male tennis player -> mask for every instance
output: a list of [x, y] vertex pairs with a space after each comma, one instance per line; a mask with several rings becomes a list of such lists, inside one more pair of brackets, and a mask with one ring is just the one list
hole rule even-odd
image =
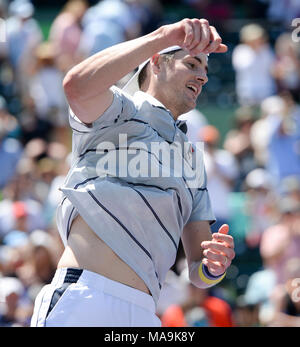
[[[223, 225], [218, 232], [212, 235], [209, 225], [215, 221], [211, 208], [203, 163], [199, 158], [199, 149], [189, 144], [185, 132], [185, 124], [177, 120], [178, 116], [196, 107], [197, 98], [207, 80], [207, 53], [222, 53], [228, 51], [215, 28], [204, 19], [185, 19], [179, 22], [161, 27], [148, 35], [111, 47], [88, 58], [70, 70], [64, 80], [64, 88], [70, 107], [69, 119], [73, 134], [73, 162], [62, 189], [64, 197], [57, 211], [57, 221], [60, 234], [66, 246], [51, 284], [44, 287], [37, 297], [31, 326], [161, 326], [160, 320], [155, 314], [156, 304], [167, 272], [174, 263], [181, 237], [188, 262], [190, 280], [196, 287], [205, 288], [215, 285], [223, 279], [234, 255], [234, 244], [232, 236], [228, 235], [228, 225]], [[113, 85], [139, 65], [138, 70], [122, 91]], [[182, 172], [178, 174], [178, 163], [183, 163]], [[160, 157], [170, 154], [167, 161]], [[191, 173], [195, 174], [196, 179], [191, 179]], [[157, 145], [163, 155], [156, 151]]]

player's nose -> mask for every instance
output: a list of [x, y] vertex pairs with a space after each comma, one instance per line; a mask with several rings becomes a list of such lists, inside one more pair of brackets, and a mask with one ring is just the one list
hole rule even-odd
[[203, 85], [207, 83], [208, 82], [208, 78], [206, 73], [204, 72], [200, 72], [202, 73], [197, 74], [196, 79], [197, 77], [197, 81], [201, 83]]

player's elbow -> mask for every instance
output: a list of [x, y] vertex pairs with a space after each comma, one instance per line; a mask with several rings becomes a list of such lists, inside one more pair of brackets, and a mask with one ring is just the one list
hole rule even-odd
[[69, 72], [68, 72], [64, 78], [63, 82], [63, 86], [65, 94], [69, 102], [70, 101], [75, 100], [79, 98], [80, 95], [78, 85], [75, 74], [71, 71]]

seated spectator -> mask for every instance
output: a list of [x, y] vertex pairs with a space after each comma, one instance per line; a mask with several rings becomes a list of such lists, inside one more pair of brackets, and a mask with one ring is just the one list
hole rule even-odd
[[4, 98], [0, 96], [0, 160], [1, 164], [0, 181], [0, 189], [3, 189], [4, 186], [9, 183], [16, 171], [17, 165], [22, 155], [23, 150], [22, 145], [17, 139], [9, 136], [14, 131], [18, 128], [17, 119], [7, 112], [7, 104]]
[[25, 261], [30, 253], [30, 249], [28, 248], [29, 240], [29, 235], [23, 232], [19, 231], [11, 231], [3, 238], [0, 247], [0, 266], [1, 276], [13, 277], [17, 277], [18, 268], [23, 265]]
[[275, 92], [275, 83], [271, 73], [271, 69], [275, 60], [274, 54], [268, 42], [267, 34], [263, 28], [256, 24], [250, 24], [243, 27], [240, 32], [240, 39], [241, 43], [234, 48], [232, 56], [232, 62], [236, 75], [236, 91], [239, 103], [242, 105], [259, 105], [263, 99], [274, 94]]
[[79, 49], [79, 53], [85, 56], [89, 56], [113, 45], [138, 37], [140, 33], [141, 29], [140, 23], [130, 10], [130, 8], [126, 2], [122, 0], [102, 0], [95, 5], [89, 8], [83, 19], [83, 33]]
[[22, 326], [22, 322], [20, 319], [19, 315], [21, 307], [20, 306], [20, 302], [23, 292], [24, 294], [25, 289], [21, 281], [14, 277], [2, 277], [0, 280], [0, 326], [5, 327], [18, 326]]
[[250, 107], [245, 106], [238, 109], [235, 114], [235, 120], [234, 127], [226, 134], [224, 142], [224, 149], [230, 153], [234, 156], [238, 164], [238, 177], [236, 177], [234, 188], [235, 191], [240, 191], [242, 188], [242, 184], [246, 176], [249, 172], [257, 167], [257, 164], [255, 160], [250, 134], [251, 132], [251, 128], [255, 120], [254, 110]]
[[4, 237], [8, 233], [21, 227], [24, 231], [29, 233], [35, 229], [44, 227], [44, 222], [42, 214], [42, 205], [36, 201], [28, 198], [21, 201], [13, 201], [8, 198], [4, 198], [0, 203], [0, 238]]
[[267, 98], [263, 100], [260, 106], [260, 114], [259, 118], [255, 121], [251, 127], [250, 132], [250, 139], [254, 152], [254, 156], [255, 160], [260, 167], [264, 167], [267, 165], [268, 157], [268, 147], [274, 126], [273, 124], [279, 116], [279, 115], [283, 113], [285, 108], [285, 103], [282, 97], [278, 95], [274, 95]]
[[270, 138], [268, 146], [268, 155], [267, 168], [273, 177], [276, 178], [278, 183], [284, 178], [291, 175], [300, 175], [299, 147], [300, 135], [300, 107], [296, 104], [291, 95], [287, 93], [281, 96], [284, 102], [284, 107], [283, 112], [272, 118], [272, 124]]
[[10, 3], [9, 8], [10, 16], [6, 22], [6, 30], [7, 34], [6, 39], [7, 50], [9, 59], [14, 69], [15, 75], [15, 80], [18, 81], [17, 87], [22, 94], [26, 89], [26, 80], [28, 77], [28, 65], [33, 59], [35, 48], [42, 42], [43, 38], [41, 30], [37, 21], [33, 17], [35, 8], [29, 0], [15, 0]]
[[276, 276], [276, 283], [280, 284], [284, 284], [286, 280], [286, 276], [285, 269], [287, 264], [290, 259], [299, 256], [300, 248], [300, 234], [299, 230], [300, 214], [300, 202], [288, 196], [281, 199], [279, 203], [280, 213], [280, 219], [278, 223], [270, 227], [263, 232], [260, 245], [260, 251], [261, 255], [264, 260], [267, 267], [273, 270]]
[[29, 96], [33, 99], [38, 117], [49, 122], [54, 126], [58, 128], [61, 127], [65, 128], [68, 123], [67, 112], [68, 112], [68, 108], [62, 85], [63, 79], [63, 74], [57, 67], [55, 60], [55, 53], [53, 45], [49, 42], [44, 42], [38, 46], [35, 53], [36, 63], [32, 77], [28, 80], [29, 92]]
[[297, 43], [292, 40], [290, 33], [282, 33], [277, 39], [275, 45], [276, 60], [274, 65], [272, 69], [272, 73], [275, 79], [277, 86], [279, 92], [285, 91], [289, 91], [299, 103], [300, 99], [299, 97], [300, 93], [300, 61], [298, 51], [298, 47]]
[[56, 60], [65, 72], [80, 61], [80, 57], [77, 55], [82, 33], [82, 28], [81, 21], [88, 7], [88, 2], [85, 0], [69, 0], [55, 19], [52, 24], [49, 33], [49, 41], [53, 43]]
[[[274, 304], [271, 299], [273, 291], [276, 286], [276, 276], [273, 270], [267, 267], [253, 273], [250, 277], [246, 287], [245, 293], [243, 296], [243, 300], [245, 311], [250, 312], [252, 318], [248, 324], [241, 326], [263, 326], [267, 325], [274, 312]], [[239, 303], [239, 298], [237, 298], [237, 303]]]
[[61, 249], [52, 235], [42, 230], [34, 230], [29, 237], [29, 242], [30, 252], [27, 257], [23, 262], [23, 264], [17, 268], [17, 275], [27, 287], [33, 286], [37, 288], [38, 287], [41, 289], [44, 285], [50, 283], [56, 270], [58, 258], [61, 254]]

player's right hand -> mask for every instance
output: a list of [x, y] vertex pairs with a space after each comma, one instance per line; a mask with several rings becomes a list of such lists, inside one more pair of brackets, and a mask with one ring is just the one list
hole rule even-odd
[[222, 40], [215, 27], [209, 25], [209, 22], [205, 19], [184, 19], [179, 22], [172, 24], [166, 25], [162, 28], [164, 28], [164, 34], [166, 38], [171, 45], [177, 45], [188, 51], [190, 55], [194, 56], [203, 53], [207, 54], [212, 53], [224, 53], [229, 49], [226, 45], [222, 43]]

